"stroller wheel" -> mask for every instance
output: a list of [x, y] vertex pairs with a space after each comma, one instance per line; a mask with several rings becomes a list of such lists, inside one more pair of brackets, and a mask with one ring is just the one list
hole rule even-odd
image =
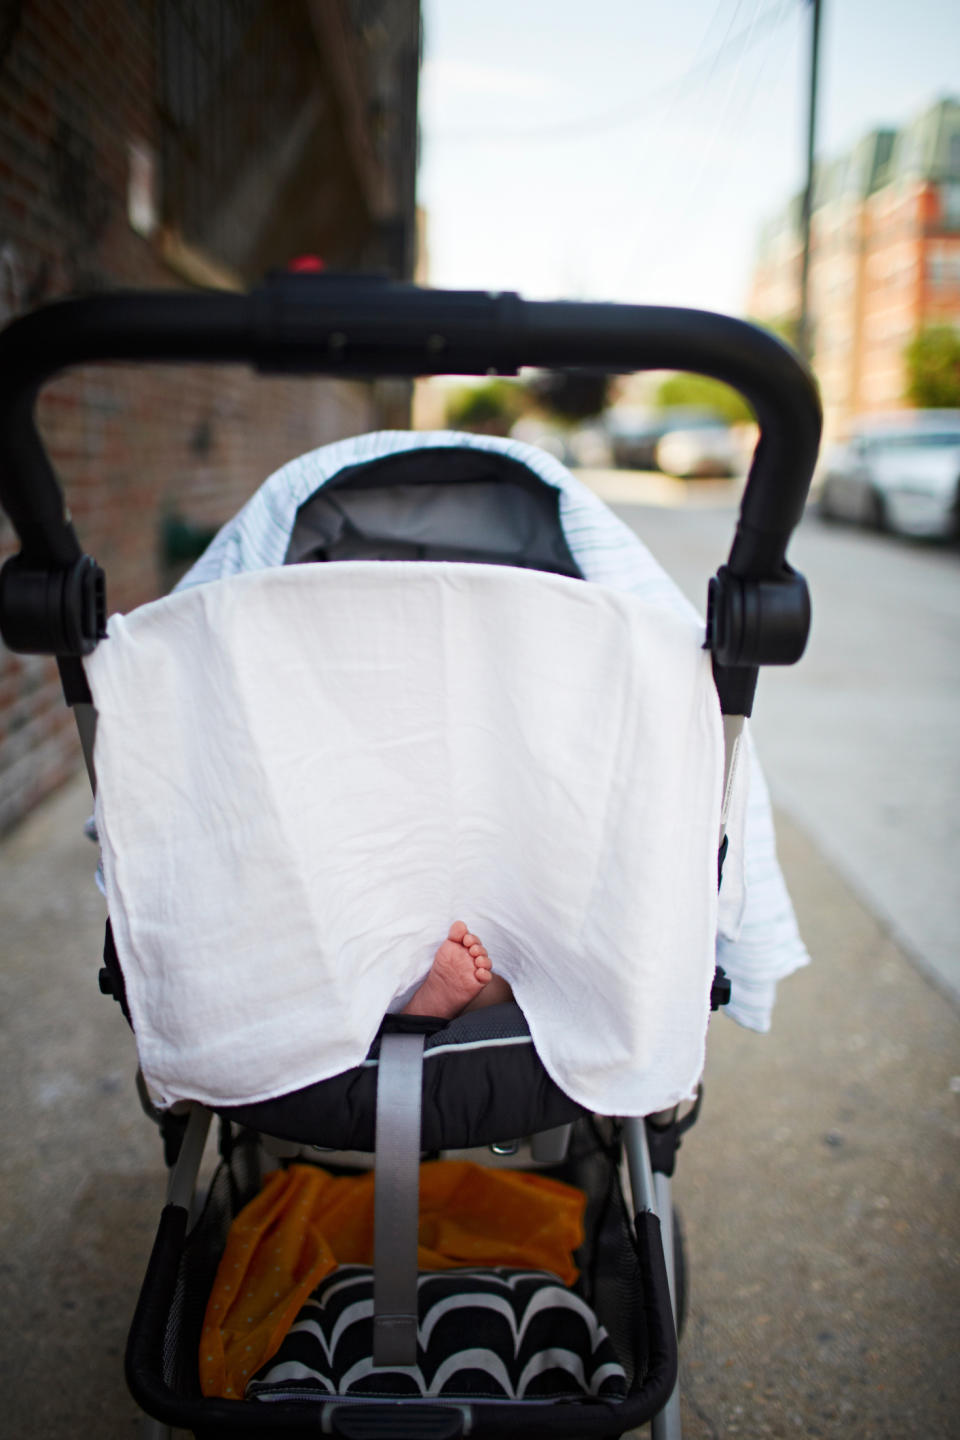
[[676, 1326], [678, 1339], [682, 1336], [686, 1319], [688, 1303], [686, 1246], [682, 1221], [679, 1212], [675, 1206], [672, 1211], [672, 1225]]

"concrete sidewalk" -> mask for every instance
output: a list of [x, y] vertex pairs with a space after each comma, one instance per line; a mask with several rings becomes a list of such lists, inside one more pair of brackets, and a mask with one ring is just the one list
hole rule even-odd
[[[681, 1151], [675, 1192], [685, 1221], [690, 1264], [691, 1313], [682, 1348], [685, 1437], [815, 1436], [947, 1440], [960, 1434], [960, 1212], [956, 1192], [960, 1055], [959, 1017], [914, 969], [798, 830], [781, 825], [781, 858], [815, 965], [784, 984], [771, 1036], [754, 1037], [720, 1017], [713, 1022], [703, 1116]], [[45, 806], [0, 847], [1, 1093], [4, 1143], [0, 1157], [0, 1290], [5, 1318], [0, 1346], [5, 1433], [17, 1437], [133, 1437], [137, 1418], [122, 1377], [123, 1344], [164, 1195], [158, 1140], [135, 1100], [133, 1043], [117, 1007], [97, 992], [104, 908], [93, 884], [94, 849], [80, 834], [90, 800], [79, 781]]]

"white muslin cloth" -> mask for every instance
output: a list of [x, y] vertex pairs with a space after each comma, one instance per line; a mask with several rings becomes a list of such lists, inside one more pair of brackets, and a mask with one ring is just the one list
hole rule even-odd
[[[177, 586], [182, 590], [232, 576], [283, 565], [299, 506], [347, 468], [375, 464], [391, 456], [450, 448], [502, 455], [523, 465], [557, 493], [561, 524], [571, 552], [587, 582], [630, 594], [648, 605], [691, 619], [704, 635], [704, 621], [636, 534], [552, 455], [514, 439], [445, 431], [392, 431], [361, 435], [320, 447], [287, 463], [264, 481], [240, 512], [224, 525], [213, 542]], [[719, 910], [716, 957], [733, 982], [733, 995], [724, 1012], [740, 1023], [763, 1033], [770, 1029], [778, 982], [810, 962], [778, 862], [769, 794], [747, 725], [740, 768], [749, 781], [738, 794], [727, 828], [729, 840]]]
[[85, 662], [98, 719], [96, 813], [109, 907], [145, 1081], [161, 1107], [186, 1098], [216, 1105], [250, 1103], [289, 1092], [361, 1063], [387, 1009], [398, 1009], [421, 981], [452, 920], [462, 919], [484, 939], [496, 970], [511, 983], [547, 1072], [576, 1100], [602, 1113], [642, 1115], [689, 1097], [702, 1072], [717, 930], [716, 862], [724, 753], [719, 706], [697, 621], [601, 586], [511, 567], [433, 563], [346, 562], [255, 571], [183, 591], [110, 621], [108, 638]]

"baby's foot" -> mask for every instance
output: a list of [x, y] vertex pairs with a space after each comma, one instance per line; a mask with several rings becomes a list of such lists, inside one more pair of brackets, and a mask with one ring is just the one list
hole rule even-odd
[[463, 922], [457, 921], [451, 927], [447, 938], [438, 948], [429, 974], [403, 1010], [405, 1014], [434, 1016], [451, 1019], [460, 1014], [481, 992], [491, 979], [490, 960], [484, 947]]

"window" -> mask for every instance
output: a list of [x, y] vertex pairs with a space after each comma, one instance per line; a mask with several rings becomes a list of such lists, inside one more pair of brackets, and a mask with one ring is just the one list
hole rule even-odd
[[951, 178], [960, 181], [960, 129], [956, 129], [949, 137], [948, 160], [948, 171]]
[[935, 288], [947, 288], [960, 285], [960, 247], [954, 248], [945, 243], [930, 246], [927, 262], [927, 276], [929, 284]]
[[[960, 229], [960, 179], [944, 184], [941, 188], [941, 205], [944, 225], [950, 228]], [[960, 136], [953, 136], [951, 140], [960, 140]]]
[[263, 208], [277, 182], [276, 167], [283, 165], [283, 149], [295, 144], [298, 128], [317, 90], [317, 53], [305, 0], [286, 0], [282, 7], [265, 0], [166, 0], [157, 7], [157, 29], [163, 221], [178, 238], [224, 265], [241, 268], [250, 231], [266, 223]]

